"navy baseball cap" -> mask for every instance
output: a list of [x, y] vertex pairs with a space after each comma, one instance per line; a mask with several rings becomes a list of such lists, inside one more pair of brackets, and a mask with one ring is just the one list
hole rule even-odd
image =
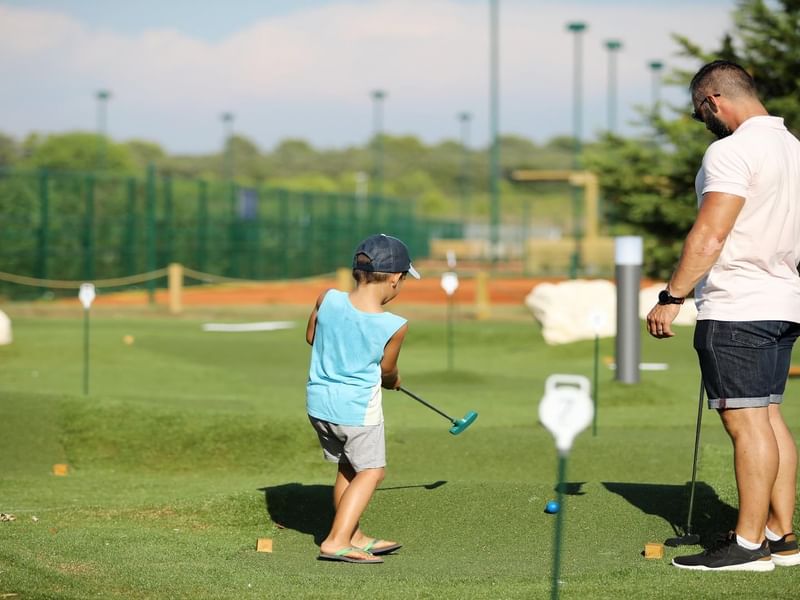
[[[355, 250], [353, 261], [353, 269], [371, 272], [390, 273], [398, 273], [407, 272], [416, 279], [420, 279], [420, 275], [414, 268], [411, 263], [408, 248], [402, 241], [397, 238], [383, 234], [377, 234], [364, 239]], [[370, 263], [357, 263], [358, 254], [363, 254], [370, 259]]]

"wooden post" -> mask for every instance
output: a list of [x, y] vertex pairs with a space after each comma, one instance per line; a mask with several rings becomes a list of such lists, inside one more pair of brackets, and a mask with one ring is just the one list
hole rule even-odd
[[475, 280], [476, 285], [475, 292], [476, 311], [475, 315], [477, 320], [484, 320], [489, 318], [491, 313], [490, 298], [488, 288], [488, 273], [485, 271], [480, 271], [476, 273]]
[[170, 314], [176, 315], [182, 312], [183, 266], [178, 263], [170, 263], [168, 267], [168, 294], [169, 310]]
[[338, 290], [346, 292], [350, 292], [353, 288], [352, 269], [344, 268], [338, 268], [336, 271], [336, 286]]

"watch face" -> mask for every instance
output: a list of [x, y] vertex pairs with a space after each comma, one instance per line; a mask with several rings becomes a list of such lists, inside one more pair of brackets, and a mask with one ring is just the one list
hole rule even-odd
[[665, 304], [669, 303], [670, 296], [666, 290], [663, 290], [659, 292], [658, 299], [659, 304]]

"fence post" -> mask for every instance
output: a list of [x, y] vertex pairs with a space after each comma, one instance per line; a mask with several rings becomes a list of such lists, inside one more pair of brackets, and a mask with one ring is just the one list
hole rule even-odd
[[353, 288], [354, 281], [352, 278], [352, 269], [351, 269], [341, 267], [336, 269], [336, 288], [341, 291], [350, 292]]
[[[522, 219], [522, 229], [521, 233], [522, 241], [522, 250], [521, 254], [523, 263], [523, 267], [522, 269], [523, 275], [527, 276], [529, 272], [529, 267], [528, 263], [529, 255], [529, 248], [528, 241], [529, 237], [530, 201], [524, 197], [522, 200], [522, 210], [523, 214]], [[462, 232], [462, 240], [463, 238], [463, 230]]]
[[183, 266], [178, 263], [170, 263], [168, 267], [168, 306], [170, 314], [176, 315], [182, 313], [182, 299], [183, 277]]
[[172, 187], [172, 179], [170, 175], [164, 175], [163, 180], [164, 212], [164, 243], [164, 256], [160, 264], [170, 264], [174, 259], [175, 232]]
[[327, 218], [328, 224], [326, 230], [324, 229], [324, 238], [330, 240], [329, 252], [323, 253], [323, 259], [322, 272], [328, 272], [337, 264], [340, 257], [340, 240], [338, 222], [338, 204], [339, 196], [334, 193], [328, 195], [328, 205]]
[[[147, 263], [147, 270], [152, 271], [156, 270], [156, 220], [155, 214], [156, 210], [156, 174], [155, 165], [150, 163], [147, 168], [146, 195], [146, 241]], [[147, 285], [150, 305], [155, 302], [155, 290], [156, 284], [155, 279], [149, 279]]]
[[46, 169], [41, 169], [39, 176], [40, 221], [38, 241], [37, 273], [37, 277], [41, 279], [47, 279], [48, 232], [49, 230], [49, 186], [48, 173]]
[[279, 251], [282, 257], [281, 270], [281, 278], [286, 279], [289, 277], [289, 267], [290, 255], [288, 243], [289, 239], [289, 195], [288, 191], [284, 189], [278, 190], [279, 212], [279, 229], [281, 242]]
[[197, 243], [196, 252], [197, 250], [196, 262], [198, 270], [205, 272], [206, 270], [208, 235], [208, 183], [204, 180], [198, 181], [197, 216]]
[[263, 266], [264, 262], [264, 253], [261, 246], [261, 232], [263, 205], [262, 207], [263, 193], [263, 189], [257, 186], [254, 190], [255, 196], [255, 213], [252, 222], [249, 226], [250, 236], [250, 245], [249, 249], [250, 261], [250, 277], [254, 279], [265, 279]]
[[478, 271], [475, 276], [476, 292], [475, 290], [476, 312], [476, 319], [483, 320], [490, 318], [490, 298], [488, 288], [488, 275], [486, 271]]
[[136, 221], [136, 179], [132, 177], [127, 179], [127, 197], [126, 220], [125, 236], [123, 242], [123, 247], [122, 251], [123, 257], [124, 272], [130, 276], [136, 273]]
[[229, 181], [229, 241], [228, 245], [229, 249], [229, 275], [235, 277], [239, 277], [240, 242], [238, 234], [238, 226], [236, 210], [236, 185], [233, 181]]
[[85, 207], [84, 216], [84, 277], [87, 281], [91, 281], [95, 279], [94, 264], [94, 247], [95, 243], [94, 236], [94, 202], [95, 180], [94, 174], [89, 174], [86, 179]]
[[315, 248], [313, 243], [314, 239], [313, 231], [315, 223], [313, 212], [313, 200], [311, 191], [303, 194], [303, 221], [302, 225], [303, 229], [303, 240], [302, 244], [304, 261], [304, 272], [301, 276], [310, 276], [314, 270], [314, 253]]

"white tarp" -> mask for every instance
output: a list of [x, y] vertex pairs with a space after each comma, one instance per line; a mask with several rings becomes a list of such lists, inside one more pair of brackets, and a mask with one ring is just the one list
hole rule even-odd
[[247, 332], [270, 331], [293, 328], [296, 323], [288, 321], [269, 321], [267, 322], [237, 323], [207, 323], [202, 325], [202, 330], [206, 332]]
[[[594, 339], [595, 335], [602, 337], [612, 337], [616, 335], [616, 287], [614, 283], [606, 280], [572, 280], [555, 284], [549, 283], [538, 284], [526, 297], [525, 303], [542, 326], [542, 334], [547, 344], [560, 344], [583, 340]], [[640, 291], [639, 304], [639, 315], [642, 320], [656, 303], [658, 292], [666, 287], [663, 283], [644, 288]], [[696, 321], [697, 312], [693, 299], [687, 299], [675, 321], [675, 325], [691, 325]]]
[[11, 322], [8, 316], [0, 309], [0, 345], [7, 345], [12, 343], [12, 331]]

